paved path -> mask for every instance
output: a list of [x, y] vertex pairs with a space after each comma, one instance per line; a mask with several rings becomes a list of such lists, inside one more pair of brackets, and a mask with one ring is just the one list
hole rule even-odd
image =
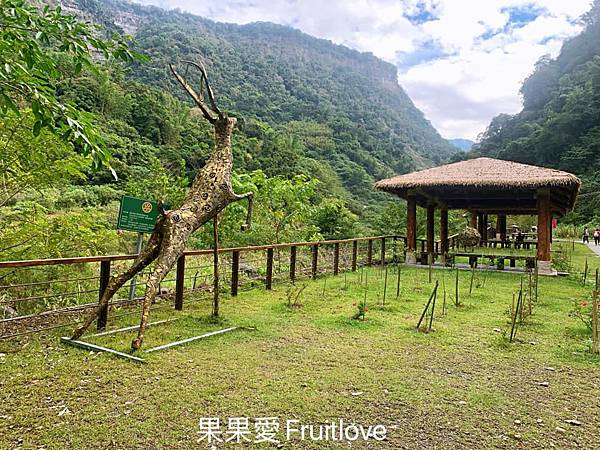
[[593, 242], [587, 244], [588, 248], [589, 248], [598, 256], [600, 256], [600, 245], [596, 246]]

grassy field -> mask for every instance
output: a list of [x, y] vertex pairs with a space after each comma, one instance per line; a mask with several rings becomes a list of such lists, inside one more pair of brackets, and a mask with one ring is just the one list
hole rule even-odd
[[[229, 326], [245, 328], [162, 352], [144, 355], [148, 364], [139, 364], [109, 356], [61, 346], [58, 333], [16, 342], [0, 342], [0, 448], [85, 448], [170, 449], [210, 448], [199, 434], [199, 420], [204, 417], [235, 418], [278, 417], [282, 427], [289, 418], [315, 425], [341, 420], [366, 426], [382, 424], [387, 428], [387, 440], [349, 443], [287, 441], [283, 430], [278, 436], [283, 448], [597, 448], [600, 441], [599, 390], [600, 386], [600, 358], [590, 355], [588, 335], [582, 322], [568, 315], [574, 302], [587, 300], [593, 285], [583, 286], [579, 275], [568, 278], [540, 278], [538, 300], [525, 324], [518, 329], [516, 343], [509, 343], [511, 295], [520, 288], [519, 274], [475, 272], [472, 295], [469, 291], [471, 272], [459, 272], [460, 306], [454, 306], [454, 271], [433, 270], [433, 282], [429, 284], [427, 268], [402, 269], [400, 297], [396, 298], [396, 267], [389, 267], [386, 306], [381, 305], [385, 272], [376, 268], [308, 282], [299, 299], [301, 307], [287, 308], [287, 285], [275, 285], [272, 292], [256, 289], [223, 299], [221, 323], [209, 320], [210, 300], [189, 297], [181, 314], [165, 308], [155, 312], [150, 320], [178, 317], [178, 321], [149, 329], [145, 348]], [[431, 333], [416, 332], [415, 326], [436, 280], [441, 284]], [[132, 333], [96, 338], [91, 341], [125, 351], [134, 334]], [[598, 259], [578, 245], [572, 259], [580, 268], [587, 255], [590, 271], [598, 267]], [[351, 319], [365, 293], [365, 276], [368, 310], [364, 321]], [[278, 448], [273, 444], [226, 444], [215, 448]], [[110, 327], [136, 323], [137, 315]], [[443, 287], [446, 291], [446, 311], [443, 315]]]

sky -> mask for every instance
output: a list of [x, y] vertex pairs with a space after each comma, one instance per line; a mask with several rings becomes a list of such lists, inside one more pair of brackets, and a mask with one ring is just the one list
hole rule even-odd
[[324, 38], [360, 51], [369, 52], [398, 66], [398, 81], [443, 137], [475, 139], [483, 132], [493, 117], [500, 113], [517, 113], [521, 108], [521, 99], [518, 92], [522, 81], [532, 72], [535, 62], [544, 54], [557, 55], [564, 40], [580, 32], [578, 18], [590, 8], [591, 0], [296, 0], [134, 0], [139, 3], [151, 4], [168, 9], [177, 8], [218, 21], [242, 24], [258, 21], [267, 21], [290, 26], [317, 37]]

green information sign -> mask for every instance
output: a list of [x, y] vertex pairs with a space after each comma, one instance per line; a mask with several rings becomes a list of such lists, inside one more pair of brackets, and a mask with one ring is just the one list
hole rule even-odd
[[158, 208], [156, 202], [127, 196], [122, 196], [118, 219], [117, 228], [122, 230], [146, 233], [153, 231], [158, 215]]

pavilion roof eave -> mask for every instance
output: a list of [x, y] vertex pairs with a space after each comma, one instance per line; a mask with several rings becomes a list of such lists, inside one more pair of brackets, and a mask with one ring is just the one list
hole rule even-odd
[[577, 177], [569, 173], [557, 170], [489, 158], [478, 158], [436, 167], [379, 181], [375, 185], [377, 189], [397, 195], [406, 199], [410, 195], [414, 195], [417, 205], [424, 207], [432, 205], [449, 209], [470, 209], [512, 212], [523, 214], [527, 212], [533, 214], [537, 213], [537, 196], [540, 191], [550, 191], [550, 209], [562, 215], [573, 208], [581, 182]]
[[[537, 214], [537, 190], [528, 189], [510, 192], [505, 189], [480, 191], [471, 190], [466, 192], [463, 188], [460, 193], [455, 191], [444, 194], [437, 189], [433, 190], [420, 188], [416, 189], [400, 189], [387, 191], [405, 199], [412, 194], [415, 198], [417, 205], [424, 207], [431, 205], [450, 210], [475, 210], [492, 214], [511, 214], [520, 215]], [[556, 188], [550, 189], [551, 199], [551, 208], [554, 214], [562, 216], [572, 209], [577, 192], [568, 192]]]

